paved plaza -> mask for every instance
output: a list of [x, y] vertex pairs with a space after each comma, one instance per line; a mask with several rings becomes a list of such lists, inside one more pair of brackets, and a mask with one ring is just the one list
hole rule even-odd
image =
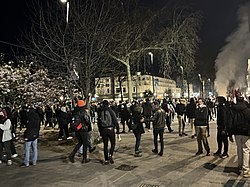
[[53, 130], [41, 130], [42, 134], [39, 145], [39, 157], [37, 165], [24, 168], [19, 167], [23, 153], [23, 145], [19, 143], [17, 145], [18, 152], [21, 156], [13, 159], [13, 166], [0, 165], [0, 184], [4, 187], [55, 187], [79, 186], [94, 187], [138, 187], [189, 186], [209, 186], [213, 187], [218, 186], [250, 186], [249, 179], [242, 178], [242, 175], [238, 175], [237, 166], [236, 147], [235, 143], [230, 143], [229, 152], [229, 158], [223, 159], [212, 156], [217, 149], [216, 138], [216, 126], [215, 122], [210, 122], [210, 134], [209, 141], [211, 149], [211, 156], [205, 156], [205, 154], [196, 157], [197, 145], [196, 139], [191, 139], [190, 125], [186, 125], [186, 131], [189, 135], [184, 137], [179, 137], [177, 130], [177, 122], [173, 122], [174, 133], [165, 132], [164, 137], [165, 146], [164, 155], [161, 157], [152, 153], [153, 143], [153, 139], [152, 132], [146, 132], [142, 137], [142, 142], [141, 146], [143, 153], [142, 157], [133, 157], [135, 140], [133, 133], [121, 134], [122, 141], [117, 142], [116, 151], [114, 155], [115, 164], [103, 165], [101, 162], [103, 158], [102, 144], [98, 144], [96, 149], [93, 153], [89, 154], [90, 162], [86, 164], [81, 164], [81, 159], [76, 156], [75, 163], [70, 163], [67, 157], [73, 148], [73, 142], [65, 140], [60, 142], [56, 141], [56, 137], [46, 138], [46, 134], [53, 133]]

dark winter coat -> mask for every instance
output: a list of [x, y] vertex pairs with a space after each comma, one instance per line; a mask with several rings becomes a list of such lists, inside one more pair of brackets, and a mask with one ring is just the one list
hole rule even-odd
[[83, 107], [76, 107], [74, 112], [72, 120], [72, 124], [76, 124], [77, 125], [81, 123], [82, 123], [83, 127], [78, 131], [76, 131], [76, 133], [81, 132], [87, 132], [92, 131], [92, 128], [90, 118], [86, 111]]
[[194, 103], [190, 103], [188, 104], [187, 105], [186, 110], [186, 114], [188, 118], [195, 118], [195, 116], [196, 104]]
[[204, 106], [198, 107], [196, 108], [195, 113], [195, 118], [194, 125], [197, 126], [207, 126], [208, 124], [208, 110], [206, 106], [207, 105], [202, 105]]
[[24, 139], [27, 141], [33, 141], [39, 137], [40, 125], [40, 119], [39, 115], [35, 109], [31, 108], [30, 108], [27, 114], [27, 119], [28, 119], [25, 132], [24, 133]]
[[217, 129], [220, 130], [226, 130], [226, 124], [227, 126], [226, 122], [227, 124], [226, 115], [226, 106], [224, 105], [218, 105], [217, 108]]
[[134, 111], [132, 119], [133, 119], [133, 123], [137, 125], [136, 129], [134, 130], [133, 131], [134, 134], [141, 134], [145, 133], [143, 125], [143, 121], [142, 123], [141, 120], [143, 117], [139, 111]]
[[166, 114], [164, 110], [160, 108], [157, 108], [155, 111], [153, 119], [153, 128], [164, 128], [166, 124]]
[[60, 126], [67, 126], [70, 122], [70, 120], [68, 116], [68, 113], [61, 111], [59, 111], [58, 118], [59, 127]]
[[152, 114], [152, 109], [153, 111], [152, 107], [152, 103], [151, 105], [150, 101], [145, 102], [142, 106], [143, 108], [143, 116], [148, 117], [150, 117]]
[[185, 112], [186, 108], [185, 104], [181, 103], [179, 103], [176, 105], [175, 112], [179, 115], [183, 115]]

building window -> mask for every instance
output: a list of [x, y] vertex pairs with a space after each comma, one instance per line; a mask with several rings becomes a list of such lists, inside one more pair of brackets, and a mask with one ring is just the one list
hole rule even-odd
[[106, 87], [109, 87], [111, 85], [107, 84], [106, 83]]
[[106, 82], [109, 82], [109, 79], [106, 79]]
[[120, 93], [121, 89], [120, 91], [120, 88], [116, 88], [116, 93]]
[[133, 87], [133, 91], [135, 94], [136, 90], [136, 87]]
[[110, 90], [108, 88], [107, 91], [108, 95], [110, 92]]
[[123, 93], [126, 93], [126, 88], [123, 88]]

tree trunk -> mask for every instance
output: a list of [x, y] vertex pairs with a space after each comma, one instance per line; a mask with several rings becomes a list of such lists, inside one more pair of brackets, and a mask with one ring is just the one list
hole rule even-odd
[[130, 68], [129, 59], [126, 60], [127, 74], [127, 82], [128, 86], [127, 84], [128, 88], [128, 101], [131, 102], [133, 98], [132, 97], [132, 86], [131, 73]]

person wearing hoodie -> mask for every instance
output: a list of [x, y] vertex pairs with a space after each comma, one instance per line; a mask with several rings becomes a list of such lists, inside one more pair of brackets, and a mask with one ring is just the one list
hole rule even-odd
[[206, 156], [210, 156], [210, 149], [209, 144], [207, 138], [207, 133], [208, 115], [208, 110], [202, 98], [199, 98], [197, 107], [195, 111], [195, 119], [194, 123], [196, 131], [198, 147], [198, 153], [197, 151], [196, 155], [199, 155], [203, 153], [203, 152], [202, 141], [204, 146], [204, 147], [207, 152]]
[[7, 156], [7, 164], [8, 166], [12, 165], [11, 154], [11, 142], [12, 138], [11, 129], [11, 123], [10, 119], [7, 118], [7, 114], [5, 110], [3, 109], [1, 109], [0, 112], [0, 164], [2, 163], [3, 155], [3, 148], [5, 149]]
[[[153, 122], [153, 126], [154, 144], [154, 150], [153, 148], [152, 152], [158, 154], [159, 156], [163, 156], [164, 146], [164, 142], [163, 137], [164, 129], [166, 125], [166, 115], [165, 111], [161, 108], [159, 103], [160, 102], [156, 101], [154, 103], [154, 115], [152, 120]], [[158, 152], [158, 136], [159, 134], [160, 142], [160, 152]]]
[[27, 167], [29, 166], [30, 154], [30, 149], [32, 145], [33, 154], [32, 159], [32, 164], [35, 165], [37, 164], [38, 151], [37, 150], [37, 144], [39, 135], [40, 127], [40, 118], [38, 113], [34, 107], [30, 107], [27, 111], [27, 118], [28, 120], [26, 125], [26, 129], [24, 133], [25, 147], [25, 157], [21, 167]]

